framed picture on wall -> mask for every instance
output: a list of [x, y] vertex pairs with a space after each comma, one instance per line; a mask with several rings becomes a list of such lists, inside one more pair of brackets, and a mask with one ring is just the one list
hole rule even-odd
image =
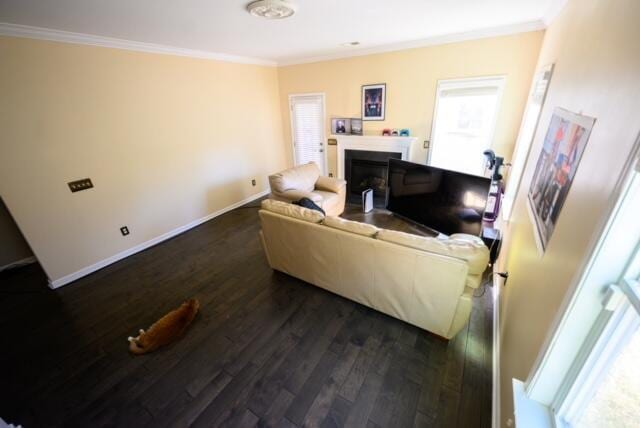
[[561, 108], [556, 108], [551, 119], [536, 166], [533, 178], [528, 191], [528, 208], [534, 225], [537, 244], [541, 253], [545, 252], [569, 192], [592, 129], [595, 122], [594, 118], [573, 113]]
[[370, 85], [362, 85], [362, 121], [380, 121], [385, 120], [386, 96], [386, 84], [374, 84]]

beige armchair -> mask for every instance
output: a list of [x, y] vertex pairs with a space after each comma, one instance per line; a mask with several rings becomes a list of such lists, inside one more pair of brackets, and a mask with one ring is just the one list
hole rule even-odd
[[320, 170], [317, 164], [310, 162], [310, 163], [291, 168], [269, 176], [269, 181], [271, 189], [270, 198], [286, 202], [291, 202], [296, 201], [304, 197], [311, 199], [325, 211], [327, 215], [338, 216], [344, 211], [346, 194], [346, 181], [344, 180], [321, 176]]

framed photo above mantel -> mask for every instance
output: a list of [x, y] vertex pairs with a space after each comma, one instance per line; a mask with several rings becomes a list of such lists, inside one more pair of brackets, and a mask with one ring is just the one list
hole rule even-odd
[[386, 98], [386, 84], [381, 84], [362, 85], [362, 121], [381, 121], [385, 120]]
[[574, 113], [561, 108], [555, 108], [546, 134], [541, 152], [538, 158], [533, 178], [528, 191], [528, 206], [535, 230], [536, 242], [541, 255], [546, 250], [569, 192], [596, 118]]

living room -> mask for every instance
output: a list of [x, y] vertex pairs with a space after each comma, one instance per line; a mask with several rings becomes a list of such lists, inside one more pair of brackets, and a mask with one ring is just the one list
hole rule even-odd
[[[637, 211], [640, 90], [639, 5], [631, 0], [392, 2], [231, 1], [131, 2], [4, 0], [0, 3], [0, 91], [2, 98], [0, 161], [0, 323], [3, 327], [0, 426], [220, 426], [634, 426], [640, 415], [640, 374], [631, 362], [640, 349], [639, 226], [633, 219]], [[436, 181], [451, 190], [427, 199]], [[144, 346], [162, 333], [152, 350]]]

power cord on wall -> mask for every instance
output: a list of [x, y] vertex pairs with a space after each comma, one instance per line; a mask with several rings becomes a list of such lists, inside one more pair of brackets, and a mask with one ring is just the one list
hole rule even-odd
[[504, 284], [506, 287], [507, 278], [508, 280], [509, 275], [508, 271], [504, 271], [506, 272], [493, 272], [490, 274], [488, 279], [484, 282], [480, 288], [481, 289], [481, 293], [477, 295], [474, 292], [473, 297], [474, 297], [478, 298], [483, 297], [486, 292], [487, 285], [491, 284], [493, 280], [493, 275], [497, 275], [504, 279]]

